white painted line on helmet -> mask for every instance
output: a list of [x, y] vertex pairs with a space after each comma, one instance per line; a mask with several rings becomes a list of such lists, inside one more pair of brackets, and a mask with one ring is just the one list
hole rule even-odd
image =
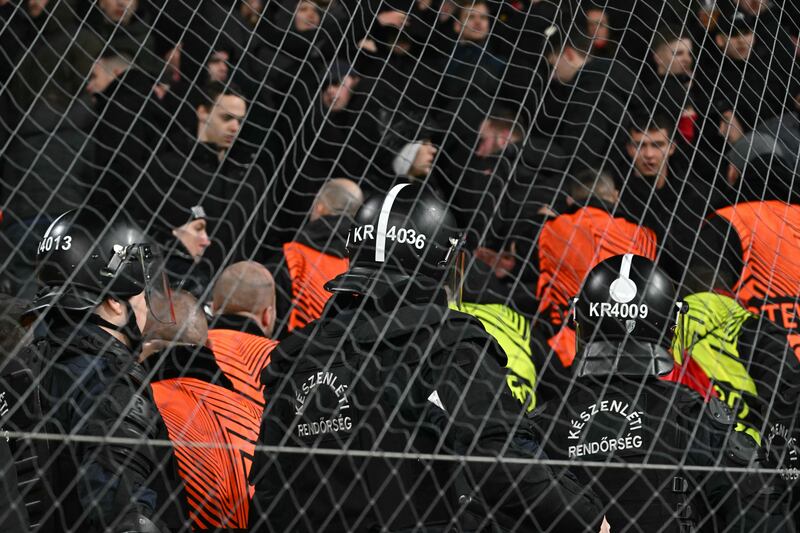
[[382, 205], [377, 226], [375, 258], [375, 262], [384, 262], [385, 258], [386, 236], [389, 217], [394, 202], [397, 196], [402, 189], [410, 185], [409, 183], [397, 185], [390, 190]]
[[48, 237], [54, 226], [62, 219], [66, 217], [68, 213], [66, 213], [62, 215], [53, 220], [48, 227], [44, 234], [44, 238]]
[[609, 289], [609, 294], [612, 299], [619, 303], [627, 303], [634, 299], [638, 291], [638, 286], [629, 278], [633, 258], [633, 254], [628, 253], [624, 255], [622, 259], [619, 277], [613, 281]]
[[630, 253], [626, 253], [622, 258], [620, 274], [620, 278], [629, 279], [630, 275], [630, 271], [634, 254]]

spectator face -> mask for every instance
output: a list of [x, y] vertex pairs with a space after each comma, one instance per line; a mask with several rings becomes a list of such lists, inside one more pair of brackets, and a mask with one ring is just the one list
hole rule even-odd
[[175, 82], [179, 81], [181, 62], [181, 53], [182, 46], [180, 43], [167, 52], [164, 57], [166, 69], [162, 80], [169, 82]]
[[246, 105], [243, 99], [234, 95], [221, 95], [217, 99], [210, 111], [204, 106], [199, 106], [197, 111], [199, 124], [199, 132], [198, 137], [201, 142], [210, 142], [222, 149], [226, 149], [230, 147], [239, 131], [246, 111]]
[[326, 88], [322, 95], [323, 104], [333, 112], [337, 112], [343, 110], [348, 104], [352, 95], [351, 89], [352, 83], [350, 76], [346, 76], [344, 80], [340, 83], [332, 83]]
[[477, 3], [469, 7], [462, 9], [459, 20], [455, 22], [454, 27], [455, 32], [460, 35], [460, 39], [465, 41], [480, 42], [487, 38], [489, 31], [489, 12], [486, 4]]
[[769, 0], [739, 0], [738, 8], [752, 15], [757, 15], [763, 10], [769, 7]]
[[692, 42], [687, 38], [683, 38], [664, 44], [654, 51], [653, 55], [656, 66], [660, 75], [670, 74], [676, 76], [691, 76], [693, 67]]
[[251, 26], [255, 26], [259, 17], [263, 11], [263, 0], [243, 0], [240, 9], [240, 14]]
[[602, 49], [607, 46], [610, 38], [609, 21], [603, 9], [591, 9], [586, 12], [587, 35], [591, 37], [593, 41], [592, 48]]
[[115, 23], [123, 24], [127, 24], [137, 7], [137, 0], [99, 0], [99, 6], [109, 20]]
[[225, 82], [228, 78], [229, 72], [228, 63], [229, 59], [229, 55], [227, 51], [215, 51], [212, 55], [208, 62], [207, 66], [208, 76], [211, 81]]
[[754, 33], [746, 33], [744, 34], [734, 34], [729, 37], [722, 35], [716, 35], [716, 42], [719, 47], [724, 50], [725, 55], [730, 58], [737, 61], [747, 61], [754, 45]]
[[636, 172], [643, 177], [657, 177], [664, 168], [669, 158], [674, 153], [675, 147], [670, 140], [667, 130], [663, 129], [658, 129], [645, 132], [631, 131], [631, 138], [626, 146], [627, 152], [633, 162]]
[[207, 233], [207, 227], [205, 219], [196, 219], [173, 230], [173, 235], [178, 238], [193, 258], [198, 259], [202, 256], [205, 250], [211, 243]]
[[300, 1], [295, 15], [295, 29], [300, 32], [315, 30], [320, 25], [320, 16], [317, 7], [314, 3], [307, 1]]
[[523, 138], [519, 131], [514, 130], [513, 123], [504, 121], [494, 121], [487, 119], [481, 125], [480, 133], [481, 137], [475, 154], [480, 157], [488, 157], [496, 153], [500, 153], [507, 148], [509, 144], [519, 143]]
[[[42, 14], [49, 0], [28, 0], [27, 3], [28, 9], [28, 13], [31, 18], [35, 18]], [[4, 5], [9, 2], [7, 1], [0, 1], [0, 6]]]

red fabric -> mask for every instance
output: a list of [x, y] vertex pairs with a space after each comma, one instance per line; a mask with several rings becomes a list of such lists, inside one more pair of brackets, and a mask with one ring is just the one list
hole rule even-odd
[[694, 390], [703, 396], [704, 400], [707, 401], [712, 397], [719, 397], [716, 391], [712, 386], [710, 379], [700, 366], [684, 353], [684, 364], [681, 365], [676, 362], [672, 371], [661, 378], [662, 380], [682, 384]]
[[687, 143], [692, 144], [696, 138], [696, 123], [698, 116], [696, 112], [690, 112], [692, 113], [683, 114], [679, 119], [677, 127], [680, 133]]

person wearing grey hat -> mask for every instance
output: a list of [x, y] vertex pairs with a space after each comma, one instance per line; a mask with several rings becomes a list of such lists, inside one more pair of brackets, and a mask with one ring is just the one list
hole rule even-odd
[[163, 218], [172, 219], [166, 224], [173, 236], [178, 239], [185, 249], [195, 262], [199, 261], [205, 250], [211, 243], [207, 231], [207, 218], [206, 213], [202, 205], [193, 205], [187, 209], [171, 210], [167, 213], [162, 214]]
[[208, 223], [206, 213], [198, 198], [190, 197], [184, 193], [171, 196], [170, 207], [161, 211], [152, 228], [152, 234], [162, 249], [172, 288], [186, 290], [199, 299], [211, 298], [206, 294], [214, 270], [209, 261], [203, 259], [203, 254], [211, 244], [207, 231]]

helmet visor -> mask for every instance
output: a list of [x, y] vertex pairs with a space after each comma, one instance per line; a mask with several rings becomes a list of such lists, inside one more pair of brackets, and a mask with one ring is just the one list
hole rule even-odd
[[149, 245], [141, 245], [136, 248], [144, 277], [144, 294], [148, 309], [148, 313], [153, 319], [162, 324], [172, 324], [176, 322], [175, 313], [171, 290], [164, 259], [155, 254]]
[[463, 237], [450, 239], [450, 248], [440, 266], [447, 270], [446, 277], [446, 285], [449, 304], [460, 308], [463, 298], [463, 283], [466, 266], [467, 257], [464, 248], [465, 241]]

